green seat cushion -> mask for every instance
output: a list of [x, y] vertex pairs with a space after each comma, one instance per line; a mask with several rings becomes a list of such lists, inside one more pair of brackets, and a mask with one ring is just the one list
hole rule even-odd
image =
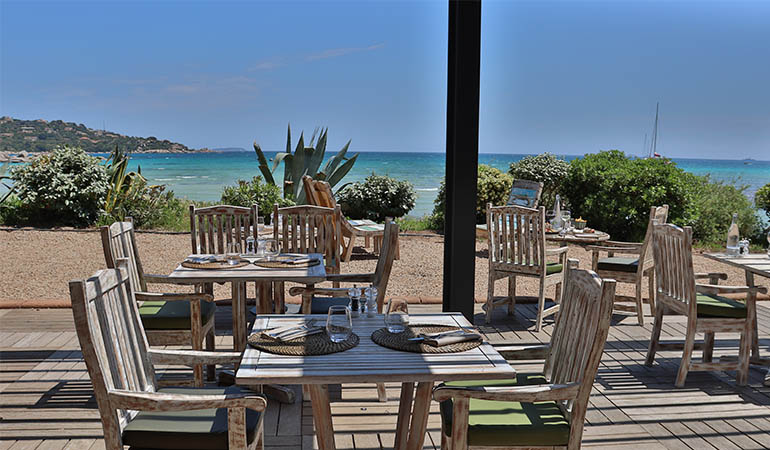
[[[147, 448], [160, 449], [228, 449], [228, 439], [227, 408], [185, 411], [161, 412], [139, 412], [123, 430], [122, 437], [124, 445], [129, 445], [133, 449]], [[202, 395], [211, 394], [238, 393], [242, 390], [234, 385], [226, 388], [162, 388], [157, 392], [164, 393]], [[257, 435], [257, 430], [261, 416], [260, 412], [246, 409], [247, 442], [252, 443]]]
[[606, 258], [600, 258], [597, 265], [597, 269], [600, 270], [620, 272], [637, 273], [639, 263], [638, 258], [618, 257], [608, 257]]
[[747, 314], [747, 309], [745, 303], [735, 300], [711, 294], [697, 293], [696, 299], [697, 305], [697, 315], [701, 317], [740, 318], [746, 318]]
[[[145, 329], [152, 330], [168, 329], [179, 330], [188, 330], [191, 328], [190, 305], [188, 301], [145, 301], [139, 308], [141, 319]], [[210, 302], [201, 302], [201, 310], [202, 324], [214, 317], [216, 307], [214, 303]]]
[[546, 274], [548, 275], [552, 274], [559, 273], [563, 270], [563, 265], [558, 263], [547, 263], [546, 268]]
[[[469, 446], [551, 446], [566, 445], [568, 441], [570, 425], [555, 402], [520, 403], [470, 399], [468, 442]], [[450, 382], [445, 386], [467, 387], [488, 386], [513, 386], [545, 384], [546, 380], [542, 374], [530, 373], [519, 373], [515, 379], [501, 380]], [[441, 402], [440, 411], [442, 418], [442, 431], [451, 438], [452, 414], [452, 400]]]
[[346, 297], [316, 297], [314, 296], [311, 301], [311, 314], [327, 314], [330, 307], [337, 305], [342, 305], [346, 306], [350, 304], [350, 299]]

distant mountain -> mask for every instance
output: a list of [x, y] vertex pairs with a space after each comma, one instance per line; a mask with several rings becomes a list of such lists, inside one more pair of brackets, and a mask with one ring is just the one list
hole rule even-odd
[[222, 148], [216, 148], [212, 149], [213, 151], [220, 152], [243, 152], [250, 151], [246, 149], [241, 147], [224, 147]]
[[165, 140], [160, 140], [153, 136], [144, 138], [140, 137], [127, 136], [108, 131], [91, 129], [82, 124], [78, 124], [57, 120], [48, 122], [42, 119], [34, 120], [20, 120], [5, 116], [0, 118], [0, 151], [13, 152], [42, 152], [49, 151], [58, 146], [65, 145], [77, 146], [90, 153], [109, 153], [118, 145], [121, 149], [135, 153], [177, 153], [210, 152], [210, 149], [191, 149], [182, 144]]

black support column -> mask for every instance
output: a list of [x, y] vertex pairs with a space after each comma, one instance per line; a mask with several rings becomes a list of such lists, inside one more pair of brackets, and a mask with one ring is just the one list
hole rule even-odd
[[443, 290], [443, 312], [460, 312], [472, 322], [474, 308], [475, 240], [475, 214], [477, 191], [481, 36], [481, 0], [449, 0], [447, 124], [446, 149], [446, 213]]

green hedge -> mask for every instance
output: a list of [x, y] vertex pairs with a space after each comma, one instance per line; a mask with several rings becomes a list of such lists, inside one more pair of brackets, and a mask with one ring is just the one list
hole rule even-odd
[[264, 183], [261, 176], [255, 176], [249, 181], [239, 179], [235, 186], [228, 186], [224, 188], [221, 198], [222, 203], [229, 205], [247, 207], [257, 204], [258, 210], [258, 215], [265, 218], [265, 223], [269, 225], [275, 203], [280, 207], [293, 206], [294, 202], [287, 198], [282, 197], [280, 188], [273, 184]]
[[342, 189], [337, 196], [337, 201], [340, 205], [344, 215], [353, 219], [367, 219], [382, 222], [386, 217], [399, 218], [404, 216], [415, 207], [416, 193], [413, 186], [410, 182], [397, 180], [388, 176], [371, 174], [362, 182], [355, 182]]
[[540, 205], [550, 209], [553, 206], [556, 194], [561, 192], [564, 180], [566, 178], [570, 164], [566, 161], [550, 153], [544, 153], [533, 156], [527, 156], [519, 161], [510, 164], [509, 173], [514, 179], [521, 179], [542, 182], [543, 188]]

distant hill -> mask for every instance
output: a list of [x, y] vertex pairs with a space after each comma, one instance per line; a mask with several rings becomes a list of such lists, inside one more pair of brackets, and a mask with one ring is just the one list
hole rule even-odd
[[48, 122], [42, 119], [34, 120], [20, 120], [5, 116], [0, 118], [0, 151], [13, 152], [42, 152], [49, 151], [60, 145], [66, 145], [77, 146], [90, 153], [109, 153], [118, 145], [121, 149], [136, 153], [174, 153], [207, 152], [212, 150], [206, 149], [191, 149], [182, 144], [165, 140], [160, 140], [153, 136], [144, 138], [140, 137], [127, 136], [108, 131], [90, 129], [82, 124], [78, 124], [57, 120]]

